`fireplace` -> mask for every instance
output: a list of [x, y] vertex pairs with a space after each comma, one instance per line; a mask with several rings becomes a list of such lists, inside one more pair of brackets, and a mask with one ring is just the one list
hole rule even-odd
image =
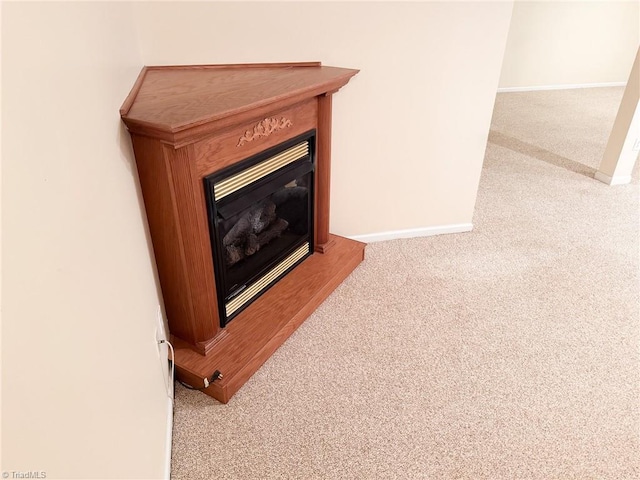
[[120, 113], [131, 135], [171, 341], [175, 349], [175, 371], [178, 378], [225, 404], [285, 340], [364, 259], [364, 244], [330, 233], [330, 196], [332, 96], [359, 71], [310, 63], [284, 64], [208, 65], [144, 67]]
[[313, 182], [315, 132], [309, 132], [260, 153], [231, 167], [205, 177], [204, 182], [212, 247], [221, 327], [225, 327], [227, 323], [241, 312], [263, 293], [313, 252]]

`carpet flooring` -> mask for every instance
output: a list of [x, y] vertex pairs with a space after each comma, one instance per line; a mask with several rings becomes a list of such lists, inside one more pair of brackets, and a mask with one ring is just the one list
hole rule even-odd
[[610, 187], [593, 179], [622, 95], [622, 88], [591, 89], [498, 94], [476, 206], [473, 232], [368, 244], [365, 261], [325, 302], [226, 405], [177, 385], [172, 463], [172, 479], [640, 479], [640, 341], [638, 168], [631, 185]]

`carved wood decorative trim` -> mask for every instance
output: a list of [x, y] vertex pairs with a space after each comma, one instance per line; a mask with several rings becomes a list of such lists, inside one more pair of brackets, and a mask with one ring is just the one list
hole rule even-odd
[[285, 117], [275, 118], [277, 117], [269, 117], [260, 121], [253, 127], [253, 131], [247, 130], [242, 137], [240, 137], [236, 146], [239, 147], [260, 137], [266, 137], [279, 130], [292, 126], [292, 121]]

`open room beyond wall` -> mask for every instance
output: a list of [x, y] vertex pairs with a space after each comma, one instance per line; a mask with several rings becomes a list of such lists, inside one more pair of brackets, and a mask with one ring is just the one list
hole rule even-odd
[[515, 2], [500, 81], [501, 90], [562, 87], [601, 85], [620, 86], [626, 82], [640, 41], [640, 3], [636, 1], [578, 1], [572, 2], [538, 1], [536, 2]]

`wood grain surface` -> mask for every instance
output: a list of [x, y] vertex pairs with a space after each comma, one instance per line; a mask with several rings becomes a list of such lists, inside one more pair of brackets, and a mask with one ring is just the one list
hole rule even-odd
[[205, 377], [210, 377], [216, 369], [225, 376], [204, 392], [225, 404], [231, 397], [291, 334], [357, 266], [364, 258], [364, 244], [341, 237], [331, 235], [335, 246], [326, 254], [317, 253], [309, 257], [236, 317], [225, 329], [227, 336], [206, 356], [199, 355], [183, 342], [178, 342], [174, 345], [178, 378], [193, 385], [202, 385]]
[[269, 117], [261, 116], [253, 117], [234, 127], [223, 130], [216, 134], [195, 144], [195, 160], [198, 172], [204, 176], [243, 160], [300, 134], [316, 128], [317, 112], [317, 101], [315, 97], [292, 107], [279, 110], [272, 111], [270, 117], [281, 118], [288, 118], [291, 122], [291, 126], [274, 132], [268, 136], [258, 138], [251, 142], [238, 146], [238, 140], [244, 135], [247, 130], [252, 130], [257, 122]]
[[316, 160], [315, 191], [316, 213], [314, 218], [315, 250], [324, 254], [332, 245], [329, 236], [330, 214], [330, 193], [331, 159], [332, 103], [332, 95], [323, 95], [318, 98], [318, 126]]
[[[146, 67], [121, 110], [123, 120], [132, 132], [163, 139], [169, 143], [184, 144], [193, 135], [203, 135], [209, 131], [207, 124], [277, 103], [286, 105], [329, 92], [336, 91], [350, 80], [359, 70], [315, 65], [311, 64], [291, 65], [279, 65], [225, 66]], [[223, 128], [222, 124], [215, 128]]]
[[322, 67], [257, 68], [243, 69], [233, 68], [201, 69], [171, 69], [167, 70], [151, 69], [147, 71], [134, 102], [125, 116], [129, 119], [153, 123], [159, 128], [174, 131], [182, 130], [223, 117], [233, 115], [304, 92], [311, 97], [334, 89], [346, 83], [358, 70], [322, 66]]

